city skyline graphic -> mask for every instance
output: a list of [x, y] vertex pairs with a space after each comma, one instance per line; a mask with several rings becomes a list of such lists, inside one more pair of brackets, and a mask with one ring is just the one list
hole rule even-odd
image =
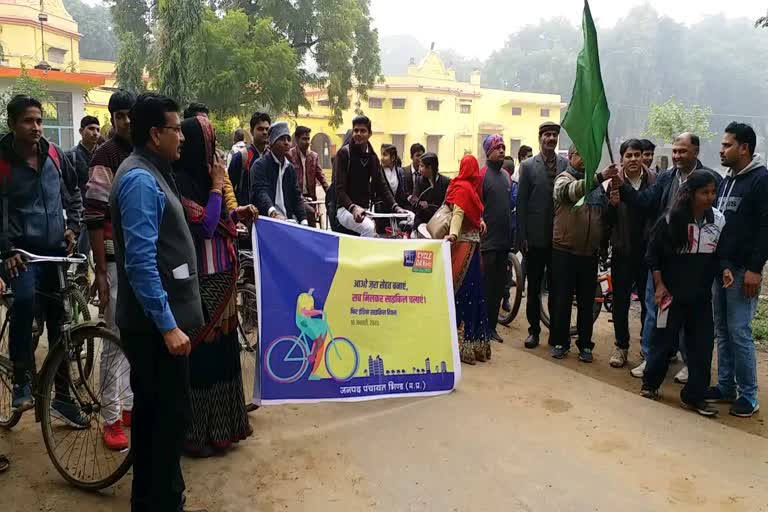
[[422, 367], [412, 366], [410, 373], [405, 369], [386, 369], [384, 359], [378, 354], [375, 358], [371, 355], [368, 356], [368, 367], [363, 372], [363, 376], [368, 377], [374, 377], [400, 375], [420, 375], [443, 374], [449, 374], [446, 361], [442, 361], [433, 368], [431, 364], [431, 358], [426, 358]]

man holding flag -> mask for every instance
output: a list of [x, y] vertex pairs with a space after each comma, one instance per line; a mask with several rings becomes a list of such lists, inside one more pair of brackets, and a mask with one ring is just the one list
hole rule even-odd
[[[569, 324], [573, 293], [577, 296], [578, 318], [578, 341], [581, 362], [592, 362], [592, 310], [597, 272], [598, 252], [602, 235], [602, 212], [607, 203], [602, 187], [596, 187], [595, 175], [602, 156], [603, 141], [607, 139], [607, 131], [610, 114], [601, 75], [597, 35], [588, 2], [584, 1], [583, 23], [584, 47], [577, 60], [577, 72], [571, 101], [562, 125], [574, 143], [569, 152], [569, 169], [557, 177], [554, 188], [555, 214], [552, 261], [553, 285], [550, 343], [553, 357], [563, 359], [570, 349]], [[598, 176], [598, 183], [618, 176], [618, 168], [612, 164]], [[614, 203], [618, 203], [618, 190], [612, 186], [610, 199]]]

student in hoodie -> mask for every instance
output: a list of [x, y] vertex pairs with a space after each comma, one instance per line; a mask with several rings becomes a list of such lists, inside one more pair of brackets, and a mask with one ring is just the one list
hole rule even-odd
[[685, 329], [688, 355], [689, 378], [680, 394], [683, 405], [705, 416], [714, 416], [719, 411], [705, 401], [710, 380], [713, 345], [712, 295], [713, 281], [719, 272], [722, 277], [717, 287], [730, 288], [734, 283], [733, 273], [727, 268], [720, 273], [718, 247], [723, 240], [721, 234], [726, 221], [723, 215], [712, 206], [716, 196], [715, 178], [703, 169], [692, 173], [680, 188], [670, 211], [660, 218], [653, 229], [647, 253], [647, 261], [654, 280], [655, 288], [654, 300], [660, 311], [652, 338], [652, 349], [648, 354], [641, 395], [650, 399], [658, 399], [660, 387], [668, 370], [670, 349], [677, 343], [681, 329]]
[[[635, 190], [627, 180], [621, 188], [621, 201], [638, 210], [652, 226], [671, 207], [681, 186], [695, 170], [704, 170], [711, 173], [718, 185], [722, 179], [719, 173], [704, 166], [698, 158], [700, 150], [700, 138], [692, 133], [683, 133], [676, 138], [673, 144], [673, 167], [658, 174], [655, 182], [652, 186], [642, 190]], [[654, 302], [654, 281], [649, 272], [645, 291], [646, 314], [641, 341], [641, 356], [644, 360], [629, 373], [636, 378], [642, 378], [646, 365], [646, 360], [651, 344], [651, 336], [656, 324], [656, 306]], [[688, 369], [684, 367], [675, 377], [676, 381], [683, 383], [687, 380]], [[675, 359], [678, 349], [676, 344], [671, 350], [669, 357]], [[686, 357], [684, 347], [680, 345], [680, 352]]]
[[756, 135], [751, 126], [740, 123], [731, 123], [725, 130], [720, 153], [722, 165], [730, 169], [718, 190], [717, 206], [724, 214], [726, 221], [720, 244], [722, 267], [733, 275], [733, 286], [724, 288], [720, 277], [714, 286], [714, 309], [718, 356], [718, 384], [707, 393], [707, 399], [713, 402], [733, 402], [729, 414], [740, 417], [750, 417], [759, 410], [755, 347], [751, 325], [756, 312], [761, 282], [761, 274], [768, 254], [768, 170], [759, 155], [755, 155]]
[[[78, 188], [76, 173], [70, 160], [64, 157], [64, 152], [43, 137], [43, 115], [42, 104], [31, 96], [17, 95], [12, 98], [7, 107], [9, 133], [0, 140], [0, 213], [0, 253], [12, 255], [5, 258], [2, 269], [5, 280], [14, 292], [14, 313], [11, 317], [9, 331], [9, 353], [13, 366], [12, 410], [19, 413], [34, 407], [32, 376], [35, 371], [35, 360], [32, 346], [32, 329], [34, 317], [45, 317], [51, 347], [59, 338], [64, 311], [61, 301], [45, 298], [60, 288], [56, 265], [26, 264], [20, 254], [13, 254], [13, 249], [22, 249], [32, 253], [53, 256], [71, 254], [75, 247], [82, 217], [82, 197]], [[56, 378], [56, 398], [51, 405], [57, 419], [74, 428], [87, 428], [90, 422], [70, 395], [66, 378]]]

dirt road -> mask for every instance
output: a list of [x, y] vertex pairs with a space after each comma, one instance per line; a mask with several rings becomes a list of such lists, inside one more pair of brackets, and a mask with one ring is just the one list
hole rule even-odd
[[[251, 415], [256, 435], [226, 457], [199, 461], [184, 460], [190, 503], [216, 512], [329, 511], [613, 511], [768, 511], [768, 442], [762, 417], [746, 420], [707, 420], [676, 406], [677, 387], [671, 383], [662, 391], [668, 404], [648, 401], [637, 396], [638, 381], [607, 366], [612, 337], [606, 315], [602, 315], [598, 331], [597, 361], [592, 366], [578, 365], [574, 356], [562, 363], [548, 359], [544, 348], [529, 353], [521, 348], [523, 320], [519, 317], [515, 329], [504, 329], [505, 345], [496, 345], [492, 363], [465, 368], [459, 390], [448, 396], [426, 399], [389, 400], [365, 403], [282, 406], [263, 409]], [[11, 472], [0, 476], [0, 511], [128, 511], [130, 477], [101, 495], [82, 494], [66, 486], [46, 458], [38, 427], [25, 418], [13, 432], [0, 434], [0, 452], [8, 452], [14, 462]], [[766, 382], [763, 362], [760, 381]]]

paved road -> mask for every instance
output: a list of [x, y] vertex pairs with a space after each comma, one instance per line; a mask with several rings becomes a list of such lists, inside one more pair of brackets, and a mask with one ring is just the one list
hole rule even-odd
[[[716, 423], [680, 409], [647, 400], [509, 346], [496, 349], [493, 363], [466, 368], [460, 389], [452, 395], [427, 399], [390, 400], [355, 404], [332, 404], [272, 407], [256, 412], [252, 419], [257, 435], [228, 456], [204, 461], [185, 461], [190, 503], [205, 505], [212, 511], [485, 511], [726, 511], [768, 511], [768, 440]], [[11, 473], [0, 476], [0, 510], [89, 511], [128, 510], [129, 479], [101, 495], [81, 494], [64, 485], [45, 457], [38, 429], [26, 417], [19, 429], [2, 435], [0, 451], [9, 451], [15, 463]]]

